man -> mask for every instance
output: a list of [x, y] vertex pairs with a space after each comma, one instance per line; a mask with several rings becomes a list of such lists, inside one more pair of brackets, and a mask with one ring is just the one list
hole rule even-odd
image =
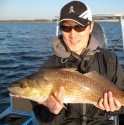
[[[72, 1], [64, 6], [61, 11], [60, 16], [59, 24], [62, 35], [59, 36], [53, 43], [53, 49], [55, 54], [43, 65], [43, 68], [67, 68], [65, 67], [73, 68], [77, 68], [81, 73], [85, 73], [94, 70], [103, 75], [111, 81], [117, 86], [122, 89], [124, 79], [122, 69], [117, 60], [116, 56], [107, 50], [100, 48], [97, 41], [91, 34], [93, 27], [94, 23], [92, 21], [92, 16], [90, 8], [85, 4], [79, 1]], [[117, 98], [113, 97], [112, 91], [104, 93], [103, 97], [98, 102], [97, 108], [93, 105], [87, 104], [66, 104], [67, 110], [51, 96], [44, 102], [39, 103], [41, 104], [34, 103], [34, 112], [41, 125], [97, 125], [109, 125], [113, 123], [108, 120], [111, 115], [115, 115], [123, 112], [123, 109], [120, 109], [121, 105]], [[65, 93], [64, 87], [61, 87], [59, 92], [56, 96], [61, 103], [63, 103]]]

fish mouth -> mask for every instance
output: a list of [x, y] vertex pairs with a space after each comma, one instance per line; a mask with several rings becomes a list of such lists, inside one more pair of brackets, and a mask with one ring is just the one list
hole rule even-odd
[[25, 98], [26, 100], [26, 97], [22, 95], [21, 95], [18, 93], [14, 92], [10, 92], [9, 95], [13, 97], [21, 98]]
[[10, 92], [9, 95], [11, 96], [20, 98], [21, 96], [21, 95], [15, 92]]

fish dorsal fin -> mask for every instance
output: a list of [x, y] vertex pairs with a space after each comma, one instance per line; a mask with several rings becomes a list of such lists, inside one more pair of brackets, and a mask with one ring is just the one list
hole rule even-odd
[[76, 72], [78, 70], [75, 68], [62, 68], [61, 70], [73, 72]]
[[99, 81], [111, 83], [111, 81], [106, 78], [95, 71], [91, 71], [91, 72], [83, 74], [83, 75], [96, 81], [98, 81], [99, 79]]
[[[78, 71], [78, 69], [76, 68], [52, 68], [48, 69], [50, 68], [47, 68], [43, 69], [43, 71], [52, 70], [61, 70], [73, 72]], [[41, 71], [42, 71], [42, 70], [41, 69]]]

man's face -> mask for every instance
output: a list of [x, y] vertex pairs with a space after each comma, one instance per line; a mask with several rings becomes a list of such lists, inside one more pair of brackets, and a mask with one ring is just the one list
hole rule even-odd
[[[76, 29], [72, 28], [73, 29], [69, 32], [63, 31], [61, 28], [63, 39], [67, 47], [68, 51], [71, 51], [77, 53], [79, 55], [81, 54], [82, 50], [86, 48], [88, 44], [90, 33], [92, 32], [93, 24], [92, 22], [91, 24], [86, 27], [84, 31], [78, 32], [74, 30]], [[73, 27], [75, 26], [79, 26], [79, 24], [75, 22], [70, 20], [65, 20], [67, 21], [63, 21], [61, 25], [64, 26], [69, 26]]]

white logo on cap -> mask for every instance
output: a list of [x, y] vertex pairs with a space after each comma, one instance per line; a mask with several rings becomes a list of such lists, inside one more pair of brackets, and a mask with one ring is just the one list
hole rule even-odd
[[80, 17], [84, 17], [82, 18], [87, 19], [89, 16], [88, 11], [86, 11], [79, 16]]
[[92, 21], [92, 14], [88, 6], [87, 5], [87, 10], [80, 15], [79, 17], [82, 18], [87, 19], [91, 21]]
[[73, 6], [71, 6], [70, 9], [69, 13], [75, 13], [74, 9], [73, 11]]

